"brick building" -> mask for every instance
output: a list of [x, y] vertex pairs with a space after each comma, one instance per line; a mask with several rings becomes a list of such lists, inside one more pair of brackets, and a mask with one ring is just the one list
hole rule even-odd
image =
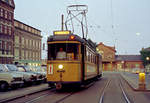
[[14, 13], [15, 5], [13, 0], [0, 0], [0, 63], [12, 63], [13, 61], [13, 47], [14, 31]]
[[42, 37], [41, 35], [41, 31], [35, 28], [28, 25], [17, 20], [14, 20], [14, 24], [15, 28], [14, 33], [14, 61], [15, 62], [23, 64], [28, 64], [32, 66], [36, 66], [40, 64], [41, 64], [41, 41]]
[[108, 71], [124, 70], [130, 70], [134, 68], [144, 68], [143, 63], [141, 59], [141, 56], [139, 55], [118, 55], [114, 54], [116, 53], [115, 47], [108, 46], [104, 45], [102, 42], [98, 44], [97, 49], [97, 50], [102, 56], [103, 70]]

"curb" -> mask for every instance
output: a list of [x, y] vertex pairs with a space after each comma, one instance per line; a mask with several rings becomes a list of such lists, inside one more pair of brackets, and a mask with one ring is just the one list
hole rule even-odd
[[150, 90], [142, 90], [134, 88], [128, 81], [128, 80], [125, 79], [122, 75], [123, 74], [120, 74], [121, 76], [128, 85], [133, 91], [140, 92], [150, 92]]
[[25, 97], [31, 95], [41, 92], [46, 91], [51, 89], [53, 88], [48, 87], [50, 88], [47, 88], [40, 90], [34, 92], [21, 95], [17, 96], [4, 99], [0, 100], [0, 103], [4, 103], [17, 99]]

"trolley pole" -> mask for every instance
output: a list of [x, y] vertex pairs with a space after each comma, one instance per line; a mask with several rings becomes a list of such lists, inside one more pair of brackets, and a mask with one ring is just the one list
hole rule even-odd
[[64, 28], [64, 15], [62, 13], [62, 25], [61, 29], [63, 32]]

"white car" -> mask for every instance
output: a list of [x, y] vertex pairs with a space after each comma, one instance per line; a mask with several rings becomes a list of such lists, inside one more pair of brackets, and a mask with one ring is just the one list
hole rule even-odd
[[3, 64], [0, 64], [0, 90], [6, 90], [10, 87], [11, 87], [18, 85], [20, 86], [24, 83], [23, 78], [24, 80], [23, 75], [17, 73], [11, 72], [10, 72], [7, 70], [5, 68]]
[[18, 69], [15, 65], [11, 64], [7, 64], [3, 65], [7, 68], [7, 70], [14, 73], [14, 72], [18, 74], [22, 74], [24, 78], [24, 83], [25, 85], [32, 84], [32, 82], [36, 80], [36, 75], [29, 73], [21, 71], [18, 70]]

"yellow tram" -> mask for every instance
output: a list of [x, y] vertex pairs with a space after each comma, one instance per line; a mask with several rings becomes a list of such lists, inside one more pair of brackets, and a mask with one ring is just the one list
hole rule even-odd
[[102, 68], [101, 57], [96, 51], [96, 47], [92, 47], [92, 46], [86, 39], [82, 39], [82, 38], [78, 36], [73, 34], [69, 31], [55, 31], [53, 36], [50, 36], [47, 41], [48, 48], [47, 73], [47, 81], [50, 87], [51, 86], [56, 86], [57, 89], [63, 88], [61, 87], [66, 84], [69, 85], [74, 84], [81, 85], [86, 84], [90, 81], [92, 81], [102, 76]]

